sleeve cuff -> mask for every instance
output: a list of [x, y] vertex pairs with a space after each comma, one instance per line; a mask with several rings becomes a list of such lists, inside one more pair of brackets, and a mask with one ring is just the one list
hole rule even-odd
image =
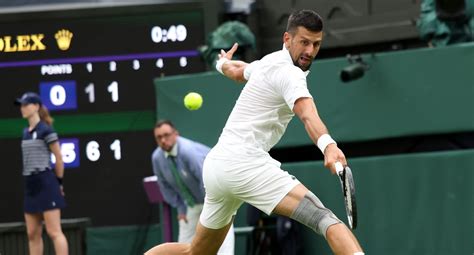
[[255, 68], [256, 64], [256, 63], [260, 62], [257, 60], [255, 61], [254, 61], [246, 66], [243, 73], [244, 79], [248, 81], [250, 78], [251, 74]]

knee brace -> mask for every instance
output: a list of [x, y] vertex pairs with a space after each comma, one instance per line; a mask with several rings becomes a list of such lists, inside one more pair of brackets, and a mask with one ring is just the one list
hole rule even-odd
[[310, 190], [300, 202], [300, 203], [290, 217], [291, 218], [309, 227], [318, 234], [323, 235], [326, 239], [326, 232], [329, 227], [334, 224], [341, 223], [341, 222], [332, 212], [332, 211], [324, 207], [324, 206], [317, 196], [315, 196]]

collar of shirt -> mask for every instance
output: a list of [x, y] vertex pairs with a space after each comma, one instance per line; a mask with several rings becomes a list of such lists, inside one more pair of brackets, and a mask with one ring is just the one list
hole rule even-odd
[[[286, 49], [285, 44], [283, 44], [282, 51], [283, 53], [284, 51], [284, 55], [286, 59], [287, 60], [292, 64], [294, 65], [294, 63], [290, 54], [288, 50]], [[303, 71], [307, 77], [307, 75], [308, 75], [310, 71], [308, 70], [307, 71]]]
[[178, 142], [176, 142], [174, 146], [172, 148], [170, 152], [165, 151], [164, 153], [166, 158], [168, 158], [170, 156], [176, 157], [177, 156], [178, 148]]
[[32, 133], [32, 132], [36, 131], [36, 130], [39, 126], [42, 121], [40, 120], [39, 122], [35, 124], [35, 126], [30, 129], [30, 127], [28, 127], [28, 132]]

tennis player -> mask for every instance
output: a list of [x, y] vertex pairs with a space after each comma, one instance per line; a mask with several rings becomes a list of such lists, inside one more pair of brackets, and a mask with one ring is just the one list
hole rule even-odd
[[322, 37], [323, 21], [315, 11], [303, 10], [290, 15], [286, 31], [283, 36], [284, 45], [282, 50], [270, 54], [259, 60], [248, 64], [244, 62], [231, 60], [238, 46], [234, 45], [228, 52], [221, 51], [216, 67], [219, 72], [236, 81], [247, 82], [240, 95], [229, 117], [217, 144], [209, 153], [204, 163], [203, 177], [206, 193], [204, 206], [197, 229], [195, 238], [191, 244], [169, 243], [154, 247], [146, 254], [215, 254], [224, 239], [238, 208], [246, 202], [268, 214], [274, 213], [289, 217], [302, 223], [326, 238], [334, 254], [364, 254], [354, 235], [330, 210], [324, 207], [320, 200], [294, 177], [281, 169], [279, 162], [270, 157], [268, 151], [280, 140], [290, 120], [296, 114], [303, 123], [309, 136], [325, 156], [325, 165], [335, 174], [335, 162], [347, 164], [345, 156], [331, 137], [319, 116], [312, 97], [307, 88], [306, 76], [310, 67], [320, 48]]

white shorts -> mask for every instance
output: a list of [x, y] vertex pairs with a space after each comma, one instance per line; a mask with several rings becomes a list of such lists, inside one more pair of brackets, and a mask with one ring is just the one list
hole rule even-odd
[[269, 156], [267, 160], [253, 160], [249, 159], [245, 161], [232, 159], [228, 160], [214, 158], [209, 154], [204, 161], [203, 172], [203, 180], [206, 192], [205, 200], [203, 210], [200, 217], [200, 221], [203, 226], [213, 229], [219, 229], [227, 225], [235, 214], [244, 201], [259, 209], [269, 215], [277, 205], [294, 187], [300, 183], [295, 177], [280, 169], [280, 164]]

